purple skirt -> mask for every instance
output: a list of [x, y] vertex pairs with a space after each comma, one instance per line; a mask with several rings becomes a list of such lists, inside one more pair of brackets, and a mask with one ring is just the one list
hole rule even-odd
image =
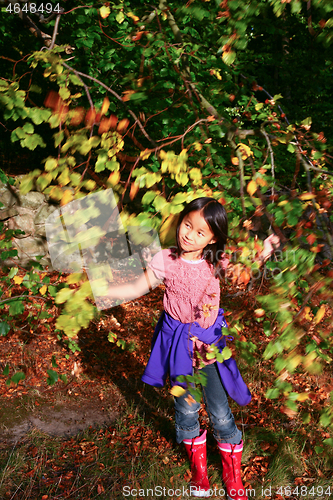
[[[190, 335], [196, 337], [201, 341], [207, 344], [214, 343], [221, 353], [226, 344], [226, 338], [222, 335], [221, 328], [228, 326], [224, 317], [224, 309], [219, 309], [217, 318], [214, 324], [205, 330], [196, 322], [184, 324], [179, 321], [172, 318], [169, 314], [164, 311], [161, 316], [156, 326], [152, 342], [152, 348], [150, 357], [142, 378], [143, 382], [156, 387], [163, 387], [169, 374], [171, 386], [178, 385], [185, 387], [187, 385], [176, 381], [177, 377], [181, 375], [193, 375], [193, 368], [192, 364], [193, 352], [193, 343], [189, 335], [189, 328], [191, 324]], [[251, 400], [251, 395], [239, 372], [236, 362], [232, 357], [222, 363], [216, 362], [224, 388], [231, 398], [235, 400], [239, 405], [244, 406], [248, 404]]]

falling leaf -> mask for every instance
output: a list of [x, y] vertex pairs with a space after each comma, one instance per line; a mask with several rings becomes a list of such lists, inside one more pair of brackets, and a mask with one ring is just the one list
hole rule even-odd
[[14, 283], [19, 285], [20, 284], [21, 284], [24, 278], [24, 277], [15, 276], [13, 279]]
[[191, 406], [194, 402], [195, 404], [195, 399], [193, 398], [191, 394], [189, 394], [188, 397], [185, 398], [185, 401]]
[[73, 198], [73, 196], [72, 192], [68, 189], [66, 189], [61, 199], [61, 203], [60, 201], [61, 206], [63, 206], [70, 202]]
[[256, 317], [259, 318], [264, 316], [265, 315], [265, 311], [264, 310], [260, 308], [261, 309], [256, 309], [254, 312]]
[[299, 196], [299, 199], [304, 201], [306, 200], [310, 200], [315, 198], [316, 196], [315, 194], [311, 193], [307, 192], [309, 193], [304, 193]]
[[118, 171], [114, 171], [116, 172], [111, 173], [107, 181], [109, 185], [110, 183], [112, 187], [118, 184], [120, 180], [120, 172]]
[[296, 416], [297, 415], [297, 411], [293, 410], [292, 409], [285, 406], [281, 407], [281, 412], [285, 414], [290, 418], [292, 418]]
[[317, 238], [315, 234], [312, 233], [308, 235], [306, 239], [307, 239], [308, 243], [311, 245], [313, 245]]
[[130, 192], [129, 196], [132, 201], [135, 197], [139, 190], [139, 185], [134, 182], [131, 185]]
[[105, 97], [102, 105], [101, 112], [102, 115], [106, 113], [108, 111], [110, 103], [109, 99], [106, 97]]
[[316, 314], [314, 320], [317, 325], [320, 321], [321, 321], [325, 314], [326, 310], [325, 304], [322, 304]]
[[145, 160], [148, 159], [151, 153], [152, 152], [148, 150], [150, 149], [146, 149], [143, 151], [141, 151], [140, 156], [141, 160]]
[[131, 18], [132, 18], [135, 24], [141, 19], [137, 16], [132, 13], [134, 12], [128, 12], [126, 15]]
[[121, 132], [125, 131], [128, 126], [130, 122], [129, 119], [126, 118], [121, 120], [120, 121], [118, 124], [117, 131], [121, 133]]
[[250, 280], [250, 274], [245, 270], [241, 273], [240, 277], [240, 281], [246, 285], [247, 285]]
[[251, 180], [248, 185], [247, 187], [247, 191], [252, 197], [254, 193], [255, 193], [257, 189], [257, 185], [255, 181], [253, 180]]
[[180, 386], [174, 385], [170, 390], [170, 394], [171, 394], [176, 397], [179, 397], [183, 395], [186, 391], [185, 389]]

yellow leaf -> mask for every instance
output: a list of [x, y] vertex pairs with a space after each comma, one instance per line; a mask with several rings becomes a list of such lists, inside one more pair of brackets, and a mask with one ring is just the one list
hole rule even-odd
[[304, 201], [305, 200], [310, 200], [315, 198], [316, 196], [315, 194], [311, 193], [303, 193], [303, 194], [299, 196], [299, 199]]
[[147, 149], [143, 150], [145, 151], [141, 151], [140, 156], [141, 160], [145, 160], [148, 159], [151, 153], [151, 151]]
[[244, 160], [250, 156], [253, 156], [253, 152], [251, 150], [246, 144], [240, 143], [239, 146], [240, 150], [242, 153], [242, 159]]
[[161, 150], [160, 153], [160, 157], [163, 161], [167, 156], [167, 153], [163, 150]]
[[314, 320], [317, 325], [320, 321], [321, 321], [325, 314], [326, 310], [326, 308], [324, 304], [322, 304], [317, 312], [315, 317]]
[[178, 397], [182, 396], [186, 391], [185, 389], [180, 386], [173, 386], [170, 390], [170, 392], [173, 396]]
[[176, 239], [176, 229], [178, 217], [180, 215], [176, 214], [175, 214], [167, 216], [163, 220], [162, 225], [160, 230], [159, 235], [160, 240], [164, 245], [169, 246], [173, 245]]
[[102, 6], [100, 9], [100, 14], [103, 19], [107, 18], [110, 14], [111, 12], [110, 7]]
[[256, 317], [263, 317], [265, 315], [265, 311], [263, 309], [259, 308], [260, 309], [256, 309], [254, 312]]
[[195, 142], [194, 144], [195, 148], [196, 151], [200, 151], [202, 150], [202, 146], [199, 142]]
[[128, 12], [126, 15], [131, 18], [132, 18], [135, 23], [139, 21], [140, 19], [139, 17], [133, 14], [133, 12]]
[[233, 165], [238, 165], [239, 163], [239, 161], [237, 157], [235, 156], [233, 156], [231, 161]]
[[251, 180], [248, 185], [247, 187], [247, 191], [250, 195], [251, 196], [255, 193], [257, 189], [257, 185], [255, 181], [253, 180]]
[[71, 191], [66, 189], [62, 197], [61, 202], [61, 206], [65, 205], [70, 202], [73, 198], [73, 195]]
[[259, 185], [263, 187], [267, 185], [267, 182], [265, 181], [266, 180], [260, 177], [258, 177], [257, 180], [256, 180]]
[[108, 111], [110, 103], [109, 99], [106, 97], [105, 96], [101, 110], [101, 114], [103, 115]]
[[15, 284], [21, 284], [24, 278], [24, 277], [15, 276], [13, 279]]
[[47, 289], [47, 285], [43, 285], [40, 289], [40, 291], [39, 289], [41, 295], [44, 295], [46, 293]]
[[309, 394], [304, 392], [299, 394], [298, 393], [297, 400], [301, 402], [307, 400], [309, 398]]
[[107, 183], [111, 185], [112, 186], [114, 186], [119, 183], [120, 179], [120, 172], [118, 171], [111, 173], [108, 179]]

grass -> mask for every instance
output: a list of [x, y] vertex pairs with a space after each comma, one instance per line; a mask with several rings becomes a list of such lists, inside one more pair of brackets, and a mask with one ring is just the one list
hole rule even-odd
[[[186, 497], [182, 491], [188, 487], [188, 463], [184, 449], [173, 442], [172, 438], [166, 439], [151, 421], [137, 408], [129, 407], [111, 427], [100, 429], [90, 429], [72, 438], [54, 438], [34, 430], [14, 446], [8, 447], [1, 446], [0, 467], [0, 499], [11, 500], [42, 499], [46, 500], [67, 499], [78, 500], [109, 499], [149, 499], [166, 498], [174, 500]], [[306, 438], [296, 430], [292, 432], [282, 428], [273, 432], [259, 427], [254, 427], [246, 432], [243, 459], [243, 474], [245, 488], [255, 490], [255, 499], [282, 498], [328, 498], [329, 491], [333, 494], [331, 475], [333, 460], [333, 453], [329, 449], [322, 455], [304, 453]], [[221, 494], [212, 498], [222, 498], [221, 464], [214, 440], [210, 435], [208, 441], [208, 470], [212, 489]]]

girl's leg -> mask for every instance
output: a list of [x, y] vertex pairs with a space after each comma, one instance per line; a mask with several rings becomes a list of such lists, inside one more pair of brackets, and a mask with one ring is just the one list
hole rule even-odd
[[177, 443], [180, 443], [184, 440], [192, 439], [197, 437], [200, 433], [200, 428], [198, 415], [199, 415], [200, 404], [195, 401], [191, 404], [187, 401], [189, 394], [187, 391], [186, 393], [179, 397], [174, 397], [175, 409], [175, 417], [176, 439]]
[[230, 500], [247, 500], [247, 496], [241, 478], [241, 470], [240, 470], [243, 445], [242, 439], [242, 434], [236, 426], [228, 402], [227, 396], [215, 363], [214, 364], [205, 366], [202, 370], [207, 374], [207, 384], [203, 388], [204, 399], [213, 429], [214, 436], [218, 443], [218, 447], [221, 455], [223, 470], [222, 477], [227, 490], [227, 495]]
[[187, 452], [191, 467], [191, 472], [192, 476], [190, 484], [190, 495], [198, 497], [206, 497], [210, 496], [210, 490], [207, 472], [206, 447], [206, 431], [200, 431], [198, 413], [201, 405], [192, 399], [194, 398], [189, 398], [189, 392], [180, 397], [175, 397], [176, 438], [178, 443], [183, 442]]
[[207, 385], [202, 387], [204, 399], [213, 430], [213, 434], [216, 440], [220, 443], [240, 444], [242, 438], [242, 434], [235, 424], [234, 418], [229, 406], [227, 395], [221, 380], [215, 363], [210, 365], [206, 365], [202, 370], [207, 376]]

